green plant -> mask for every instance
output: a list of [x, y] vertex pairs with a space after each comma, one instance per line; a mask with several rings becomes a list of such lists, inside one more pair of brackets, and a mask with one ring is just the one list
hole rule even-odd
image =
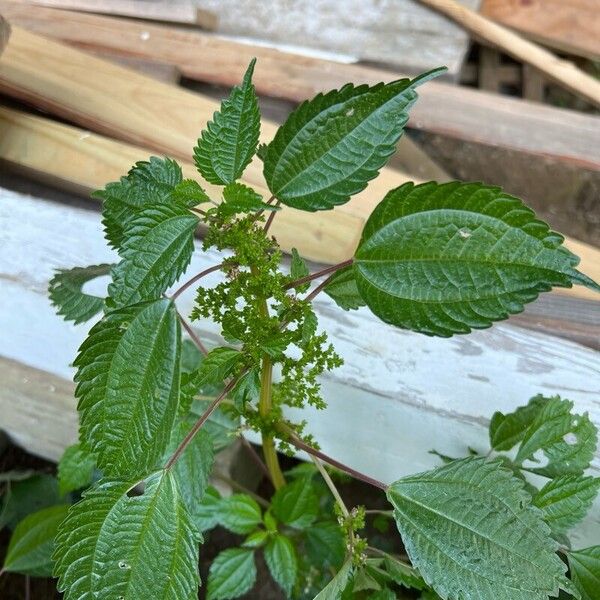
[[[450, 598], [455, 600], [544, 600], [560, 591], [590, 600], [600, 575], [600, 547], [570, 552], [566, 531], [584, 517], [598, 491], [600, 480], [583, 475], [593, 456], [598, 434], [586, 415], [573, 415], [571, 402], [559, 398], [535, 398], [511, 415], [495, 414], [491, 422], [489, 455], [445, 460], [437, 470], [405, 477], [388, 486], [321, 453], [302, 423], [292, 422], [284, 415], [284, 406], [325, 408], [318, 376], [340, 365], [341, 359], [319, 329], [311, 301], [323, 291], [345, 310], [366, 306], [386, 323], [436, 337], [470, 332], [521, 311], [524, 305], [554, 286], [571, 287], [575, 282], [599, 291], [600, 287], [575, 269], [579, 259], [562, 246], [563, 240], [518, 199], [481, 183], [405, 184], [389, 192], [367, 221], [354, 258], [312, 274], [294, 250], [289, 274], [281, 270], [282, 252], [268, 231], [278, 212], [286, 207], [307, 211], [328, 210], [365, 188], [391, 156], [417, 98], [416, 88], [442, 71], [371, 87], [348, 85], [302, 104], [278, 131], [271, 144], [258, 146], [260, 121], [258, 102], [251, 81], [254, 62], [200, 137], [193, 158], [203, 179], [223, 187], [220, 203], [210, 198], [196, 181], [184, 180], [179, 166], [169, 158], [140, 162], [119, 182], [109, 184], [95, 195], [103, 200], [103, 221], [108, 242], [120, 254], [120, 263], [60, 271], [50, 283], [50, 296], [62, 316], [78, 323], [104, 312], [101, 320], [93, 326], [74, 363], [80, 416], [80, 445], [69, 449], [59, 465], [60, 493], [71, 493], [89, 487], [59, 526], [56, 517], [63, 507], [30, 517], [37, 527], [46, 522], [45, 547], [56, 531], [53, 572], [66, 599], [196, 598], [199, 585], [198, 556], [203, 533], [219, 525], [243, 537], [239, 546], [225, 550], [211, 563], [207, 595], [212, 600], [235, 598], [251, 589], [256, 577], [255, 555], [261, 551], [271, 574], [288, 598], [395, 598], [399, 586], [417, 590], [422, 598]], [[246, 430], [258, 431], [274, 493], [269, 500], [244, 492], [223, 498], [209, 484], [214, 454]], [[384, 490], [393, 511], [346, 507], [337, 487], [340, 471]], [[228, 345], [208, 351], [175, 307], [183, 290], [197, 285], [193, 319], [213, 319]], [[194, 253], [193, 234], [201, 223], [206, 227], [203, 247], [226, 251], [222, 262], [196, 275], [172, 292]], [[410, 561], [375, 546], [361, 532], [374, 517], [379, 528], [395, 522], [405, 545]], [[238, 179], [256, 153], [264, 164], [264, 175], [272, 196], [266, 200]], [[282, 473], [275, 443], [283, 451], [306, 450], [314, 462]], [[92, 297], [81, 290], [85, 282], [111, 270], [107, 298]], [[31, 573], [35, 557], [16, 529], [12, 548], [20, 551], [17, 554], [20, 566], [29, 555]], [[221, 272], [217, 286], [201, 287], [201, 279], [212, 272]], [[548, 482], [539, 490], [524, 476], [531, 471]], [[5, 569], [14, 568], [16, 550], [9, 552]], [[568, 556], [571, 579], [561, 555]], [[323, 281], [309, 292], [312, 280]]]

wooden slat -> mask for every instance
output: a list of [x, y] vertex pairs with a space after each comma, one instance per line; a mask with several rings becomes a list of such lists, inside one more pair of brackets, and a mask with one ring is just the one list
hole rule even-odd
[[[52, 121], [48, 119], [0, 107], [0, 159], [30, 176], [55, 186], [85, 195], [104, 186], [107, 182], [117, 180], [137, 161], [146, 159], [153, 150], [119, 142], [94, 133]], [[365, 215], [356, 210], [345, 211], [345, 207], [340, 207], [332, 212], [309, 213], [286, 208], [273, 223], [272, 231], [284, 249], [288, 251], [295, 247], [307, 258], [324, 262], [339, 262], [351, 256], [356, 246], [364, 223]], [[194, 166], [180, 160], [185, 178], [200, 178]], [[203, 185], [215, 200], [220, 197], [220, 188], [204, 182]], [[268, 191], [257, 184], [256, 189], [267, 197]]]
[[[151, 150], [115, 141], [106, 137], [46, 119], [0, 106], [0, 159], [39, 180], [86, 195], [125, 174], [132, 164], [149, 156]], [[333, 211], [308, 213], [287, 208], [275, 219], [272, 231], [285, 251], [289, 251], [294, 247], [311, 260], [328, 263], [340, 262], [352, 256], [365, 222], [372, 208], [370, 204], [362, 206], [355, 204], [339, 206]], [[600, 250], [568, 237], [565, 244], [582, 259], [581, 270], [600, 282]], [[558, 293], [598, 301], [598, 295], [580, 286], [569, 289], [558, 289]], [[185, 177], [199, 178], [194, 166], [180, 160]], [[220, 196], [219, 188], [203, 182], [208, 191], [215, 199]], [[264, 195], [269, 194], [265, 188], [256, 187]]]
[[9, 434], [13, 441], [31, 453], [55, 461], [59, 460], [65, 448], [77, 441], [78, 424], [73, 383], [63, 378], [0, 356], [0, 378], [2, 382], [0, 389], [0, 405], [2, 412], [1, 428]]
[[193, 1], [180, 2], [157, 0], [20, 0], [20, 3], [29, 4], [60, 9], [70, 9], [78, 11], [121, 16], [157, 21], [197, 25], [209, 30], [215, 30], [218, 24], [218, 16], [213, 12], [198, 8]]
[[513, 323], [525, 328], [567, 339], [596, 350], [600, 350], [600, 309], [597, 301], [569, 297], [559, 294], [543, 294], [537, 301], [528, 305], [524, 312], [511, 318]]
[[[404, 0], [393, 2], [377, 0], [245, 0], [201, 0], [201, 6], [219, 13], [219, 31], [230, 36], [236, 36], [278, 44], [305, 48], [329, 54], [338, 53], [364, 60], [393, 64], [412, 73], [430, 69], [442, 64], [448, 67], [448, 76], [456, 79], [470, 43], [468, 34], [443, 17], [422, 7], [414, 0]], [[464, 5], [477, 10], [481, 0], [460, 0]]]
[[545, 49], [466, 7], [456, 0], [419, 0], [420, 3], [432, 8], [449, 17], [481, 40], [494, 46], [513, 57], [535, 67], [551, 80], [590, 103], [594, 106], [600, 108], [600, 81], [578, 68], [571, 62], [559, 58]]
[[[510, 411], [537, 393], [552, 395], [558, 393], [574, 401], [577, 411], [589, 413], [591, 419], [600, 426], [600, 365], [597, 352], [557, 338], [512, 326], [510, 321], [470, 335], [441, 340], [404, 331], [384, 324], [366, 310], [346, 312], [339, 310], [327, 296], [320, 295], [314, 304], [320, 324], [346, 363], [322, 379], [322, 391], [330, 406], [325, 410], [289, 411], [294, 419], [307, 418], [307, 430], [315, 435], [326, 453], [385, 482], [438, 465], [438, 460], [429, 453], [432, 448], [450, 455], [465, 455], [469, 445], [485, 453], [489, 447], [486, 425], [494, 410]], [[74, 371], [69, 365], [91, 324], [74, 326], [57, 317], [46, 296], [47, 283], [55, 268], [114, 261], [116, 255], [108, 249], [102, 233], [99, 214], [0, 190], [0, 273], [0, 332], [0, 356], [69, 381]], [[74, 402], [63, 409], [64, 419], [52, 418], [53, 429], [43, 427], [45, 415], [57, 411], [61, 395], [31, 393], [35, 402], [26, 403], [27, 382], [13, 378], [15, 392], [3, 394], [4, 380], [0, 371], [0, 405], [1, 423], [14, 423], [11, 434], [30, 441], [35, 426], [39, 447], [62, 431], [66, 442], [73, 436]], [[576, 530], [574, 544], [580, 548], [597, 542], [600, 530], [596, 511]], [[221, 253], [201, 251], [199, 245], [188, 271], [190, 275], [222, 260]], [[210, 345], [220, 343], [219, 327], [200, 321], [200, 334]], [[188, 315], [195, 295], [193, 289], [178, 298], [178, 307]], [[591, 474], [600, 475], [600, 451], [596, 451]], [[216, 276], [206, 282], [213, 285], [220, 279]], [[31, 416], [31, 421], [20, 417], [21, 412]]]
[[600, 60], [600, 7], [597, 0], [483, 0], [480, 12], [487, 17], [521, 32], [532, 39], [563, 52], [596, 60]]
[[181, 79], [181, 74], [179, 70], [176, 66], [169, 64], [137, 57], [125, 56], [107, 51], [97, 50], [91, 52], [98, 57], [131, 69], [163, 82], [178, 85]]
[[[125, 23], [118, 19], [66, 12], [58, 18], [55, 10], [39, 8], [36, 12], [5, 0], [0, 0], [0, 12], [11, 18], [14, 24], [83, 47], [101, 49], [176, 65], [185, 77], [227, 86], [237, 85], [251, 57], [259, 57], [253, 81], [262, 95], [301, 101], [323, 91], [338, 87], [348, 82], [373, 83], [397, 79], [401, 74], [371, 67], [341, 63], [238, 43], [205, 34], [174, 31], [156, 26], [141, 27], [135, 23]], [[600, 117], [557, 108], [437, 82], [431, 82], [419, 89], [420, 98], [411, 110], [410, 127], [432, 134], [485, 145], [514, 153], [518, 163], [525, 164], [529, 156], [594, 170], [600, 170]], [[150, 35], [144, 40], [144, 30]]]

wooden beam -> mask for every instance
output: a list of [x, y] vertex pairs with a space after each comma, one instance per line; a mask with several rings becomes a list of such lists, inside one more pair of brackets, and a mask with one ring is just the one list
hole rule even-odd
[[162, 0], [156, 1], [124, 0], [18, 0], [22, 4], [29, 4], [60, 9], [68, 9], [85, 12], [121, 16], [139, 19], [193, 25], [197, 25], [208, 30], [216, 30], [218, 23], [218, 17], [214, 12], [198, 8], [193, 1], [181, 2], [166, 1]]
[[[345, 360], [344, 366], [322, 378], [323, 393], [330, 406], [325, 410], [289, 411], [292, 419], [307, 418], [307, 430], [316, 436], [325, 452], [370, 475], [387, 482], [439, 464], [429, 452], [432, 448], [450, 455], [466, 455], [469, 445], [483, 452], [488, 450], [487, 422], [495, 410], [510, 411], [537, 393], [552, 395], [558, 393], [574, 401], [577, 411], [588, 412], [593, 422], [600, 426], [600, 365], [597, 352], [557, 338], [512, 326], [510, 320], [486, 330], [442, 340], [403, 331], [382, 323], [365, 309], [343, 313], [326, 296], [320, 295], [315, 303], [320, 325]], [[3, 251], [0, 255], [0, 332], [0, 357], [69, 381], [73, 372], [69, 365], [91, 324], [73, 326], [56, 316], [46, 297], [47, 283], [55, 268], [114, 261], [115, 254], [108, 249], [101, 231], [100, 214], [0, 190], [0, 239]], [[66, 397], [71, 384], [43, 388], [44, 379], [39, 373], [28, 401], [28, 375], [14, 376], [9, 391], [1, 371], [0, 408], [3, 423], [12, 422], [11, 434], [42, 446], [61, 432], [69, 441], [74, 432], [74, 402]], [[595, 542], [600, 534], [599, 499], [590, 518], [576, 531], [574, 543], [580, 548]], [[220, 253], [201, 250], [199, 245], [188, 271], [190, 275], [222, 260]], [[199, 333], [210, 345], [221, 343], [217, 328], [203, 321]], [[193, 289], [178, 298], [179, 310], [188, 315], [195, 295]], [[594, 457], [591, 474], [600, 475], [600, 449]], [[44, 427], [46, 415], [50, 413], [52, 426]], [[216, 276], [206, 283], [211, 286], [219, 280]]]
[[[251, 57], [259, 57], [253, 81], [261, 94], [299, 102], [320, 92], [341, 86], [348, 82], [371, 84], [401, 78], [401, 73], [355, 64], [347, 64], [234, 42], [206, 34], [177, 31], [156, 26], [145, 26], [117, 19], [62, 11], [59, 16], [55, 10], [40, 8], [36, 10], [0, 0], [0, 12], [12, 20], [13, 24], [85, 48], [94, 48], [176, 65], [184, 77], [226, 86], [238, 84]], [[499, 150], [514, 153], [521, 164], [526, 164], [530, 157], [600, 171], [600, 146], [597, 142], [600, 125], [600, 117], [534, 103], [433, 81], [419, 89], [419, 99], [412, 109], [409, 124], [413, 129], [462, 141], [488, 145]]]
[[597, 301], [581, 299], [553, 293], [541, 295], [537, 301], [528, 305], [523, 313], [511, 317], [512, 323], [525, 328], [570, 340], [596, 350], [600, 350], [600, 310]]
[[[85, 195], [104, 186], [106, 182], [116, 180], [128, 171], [131, 165], [151, 155], [151, 150], [115, 141], [106, 137], [16, 110], [0, 107], [0, 160], [38, 180]], [[372, 208], [370, 204], [362, 206], [354, 204], [341, 206], [332, 211], [308, 213], [287, 208], [274, 220], [273, 232], [284, 250], [289, 252], [293, 246], [309, 259], [326, 263], [340, 262], [352, 256], [366, 220]], [[600, 250], [573, 239], [567, 239], [566, 245], [582, 259], [581, 269], [596, 281], [600, 281]], [[577, 286], [571, 289], [557, 290], [559, 293], [598, 301], [597, 295], [583, 287]], [[181, 160], [184, 177], [198, 178], [195, 167]], [[202, 182], [213, 198], [220, 198], [220, 188]], [[269, 194], [265, 188], [257, 187], [263, 195]]]
[[550, 79], [573, 93], [589, 102], [596, 107], [600, 107], [600, 81], [576, 67], [573, 63], [560, 59], [548, 51], [462, 5], [455, 0], [419, 0], [419, 2], [449, 17], [479, 38], [517, 59], [535, 67]]
[[31, 453], [55, 461], [59, 460], [65, 448], [77, 441], [78, 424], [74, 394], [74, 384], [66, 379], [0, 356], [0, 377], [3, 383], [0, 387], [0, 409], [2, 413], [2, 428], [16, 444], [24, 448]]
[[[117, 180], [128, 171], [135, 162], [146, 159], [154, 150], [116, 141], [94, 133], [66, 125], [41, 117], [6, 108], [0, 106], [0, 159], [12, 167], [46, 183], [87, 196], [92, 191], [103, 187], [107, 182]], [[288, 253], [294, 246], [309, 259], [330, 263], [341, 262], [352, 255], [360, 236], [366, 215], [355, 208], [347, 212], [343, 206], [334, 210], [315, 213], [286, 209], [274, 222], [272, 230], [282, 246]], [[200, 179], [196, 169], [188, 162], [180, 161], [185, 177]], [[220, 199], [221, 189], [203, 181], [203, 185], [213, 198]], [[268, 191], [259, 184], [256, 189], [268, 198]]]
[[529, 38], [562, 52], [600, 61], [600, 12], [597, 0], [526, 0], [483, 0], [480, 11], [482, 15], [520, 32]]
[[97, 50], [91, 52], [98, 57], [128, 68], [163, 82], [175, 85], [179, 85], [181, 78], [181, 74], [178, 68], [173, 65], [143, 58], [126, 56], [107, 51]]

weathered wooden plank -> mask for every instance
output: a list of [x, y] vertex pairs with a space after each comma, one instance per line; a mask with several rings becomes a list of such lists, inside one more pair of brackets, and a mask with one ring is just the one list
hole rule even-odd
[[600, 12], [597, 0], [528, 0], [483, 0], [480, 12], [485, 16], [513, 29], [518, 30], [530, 38], [560, 51], [596, 60], [600, 60]]
[[[327, 411], [306, 411], [310, 431], [314, 433], [327, 453], [384, 481], [431, 467], [437, 460], [427, 452], [432, 448], [451, 455], [465, 454], [468, 444], [482, 451], [487, 447], [486, 423], [495, 410], [510, 410], [537, 393], [560, 394], [573, 400], [580, 411], [588, 411], [595, 423], [600, 425], [600, 366], [597, 352], [553, 337], [503, 324], [486, 331], [444, 340], [430, 338], [395, 329], [380, 322], [365, 310], [343, 313], [324, 295], [315, 302], [321, 325], [345, 359], [345, 365], [323, 380], [323, 392], [329, 403]], [[0, 196], [0, 220], [7, 225], [0, 230], [0, 293], [3, 299], [0, 309], [0, 356], [68, 380], [73, 374], [69, 365], [89, 325], [73, 326], [56, 317], [46, 297], [46, 286], [54, 268], [115, 259], [102, 237], [99, 214], [5, 192]], [[600, 535], [600, 525], [595, 516], [576, 532], [576, 543], [585, 543]], [[190, 270], [191, 274], [221, 259], [216, 252], [195, 253]], [[45, 397], [35, 393], [38, 418], [55, 409], [52, 392]], [[18, 406], [9, 395], [0, 394], [2, 423]], [[218, 330], [202, 322], [200, 333], [209, 344], [218, 343]], [[73, 436], [74, 426], [56, 421], [55, 436], [63, 434], [65, 445]], [[181, 310], [188, 313], [194, 296], [192, 291], [181, 296]], [[592, 473], [600, 474], [600, 452], [594, 459]], [[11, 415], [16, 427], [32, 425]], [[45, 429], [41, 428], [38, 436], [41, 449], [44, 443]], [[12, 427], [10, 435], [32, 435]]]
[[[42, 181], [86, 195], [127, 172], [131, 165], [149, 155], [150, 150], [121, 143], [99, 135], [22, 112], [0, 107], [0, 159]], [[337, 263], [352, 256], [366, 220], [372, 209], [372, 204], [360, 206], [353, 202], [333, 210], [314, 213], [286, 209], [275, 221], [272, 230], [285, 251], [295, 247], [308, 258], [322, 262]], [[582, 258], [581, 269], [596, 280], [600, 280], [600, 250], [572, 239], [567, 239], [567, 246]], [[579, 286], [558, 293], [593, 300], [598, 299], [591, 291]], [[195, 168], [182, 160], [184, 177], [199, 178]], [[204, 182], [208, 192], [215, 198], [220, 198], [220, 189]], [[258, 190], [266, 196], [267, 191], [259, 186]]]
[[575, 298], [557, 294], [544, 294], [535, 302], [528, 305], [523, 313], [512, 317], [512, 322], [522, 327], [564, 338], [600, 351], [600, 310], [597, 301]]
[[137, 0], [18, 0], [23, 4], [29, 4], [60, 9], [70, 9], [78, 11], [122, 16], [140, 19], [194, 25], [198, 25], [205, 29], [214, 30], [218, 24], [218, 17], [214, 12], [198, 8], [193, 1], [177, 2], [158, 0], [143, 1]]
[[[197, 138], [197, 133], [211, 118], [219, 103], [200, 95], [157, 81], [64, 45], [36, 35], [14, 26], [11, 40], [0, 62], [0, 91], [96, 131], [188, 161]], [[355, 196], [342, 210], [345, 214], [363, 216], [365, 210], [370, 211], [391, 188], [406, 180], [406, 176], [390, 168], [383, 168], [379, 177], [371, 182], [366, 190]], [[245, 171], [244, 180], [252, 186], [264, 187], [261, 162], [256, 158]], [[261, 139], [266, 142], [273, 138], [277, 125], [263, 118], [261, 125]]]
[[178, 68], [174, 65], [137, 57], [124, 56], [107, 51], [99, 50], [95, 50], [91, 52], [100, 58], [107, 60], [139, 72], [166, 83], [178, 85], [181, 79], [181, 74]]
[[[301, 101], [323, 91], [338, 87], [348, 82], [373, 83], [397, 79], [401, 73], [360, 65], [346, 64], [253, 45], [247, 45], [200, 33], [181, 32], [150, 26], [144, 28], [134, 23], [126, 24], [116, 19], [66, 12], [59, 20], [52, 9], [31, 10], [4, 0], [0, 0], [0, 11], [13, 19], [14, 24], [86, 48], [100, 49], [176, 65], [186, 77], [227, 86], [237, 84], [251, 57], [259, 57], [253, 81], [262, 95]], [[600, 117], [557, 108], [437, 82], [431, 82], [419, 89], [420, 99], [411, 110], [410, 127], [463, 142], [480, 143], [514, 155], [515, 161], [524, 164], [532, 158], [600, 171], [600, 145], [596, 142], [600, 131]], [[500, 170], [504, 161], [495, 164], [491, 159], [492, 169]]]
[[[117, 180], [128, 171], [135, 162], [144, 160], [154, 152], [150, 149], [125, 144], [100, 135], [36, 116], [6, 108], [0, 107], [0, 160], [30, 176], [54, 186], [87, 196], [91, 191], [102, 188], [107, 182]], [[307, 257], [324, 262], [340, 262], [352, 255], [360, 236], [366, 215], [351, 207], [348, 213], [343, 206], [333, 212], [307, 213], [303, 211], [290, 210], [274, 223], [272, 230], [284, 249], [288, 251], [295, 247]], [[185, 178], [200, 178], [194, 166], [180, 160]], [[213, 198], [220, 199], [221, 189], [203, 181], [203, 185]], [[267, 198], [269, 192], [259, 184], [254, 187]], [[399, 181], [406, 181], [406, 177], [399, 176]]]
[[0, 428], [8, 433], [13, 441], [33, 454], [38, 455], [50, 460], [58, 461], [66, 447], [77, 441], [78, 424], [74, 394], [74, 384], [69, 380], [4, 357], [0, 355], [0, 378], [2, 382], [0, 389], [0, 408], [2, 416], [0, 420]]
[[[447, 65], [451, 76], [456, 77], [468, 48], [469, 38], [461, 29], [442, 17], [420, 6], [412, 0], [405, 0], [399, 4], [372, 0], [297, 0], [291, 3], [285, 0], [266, 2], [227, 0], [203, 0], [202, 6], [219, 14], [219, 31], [226, 34], [244, 36], [252, 39], [343, 53], [362, 59], [390, 63], [412, 71], [429, 69], [441, 64]], [[474, 9], [479, 8], [480, 0], [461, 0], [463, 4]]]

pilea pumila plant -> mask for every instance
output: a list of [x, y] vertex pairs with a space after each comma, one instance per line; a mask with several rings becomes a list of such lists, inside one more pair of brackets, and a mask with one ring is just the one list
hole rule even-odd
[[[30, 531], [54, 551], [40, 569], [52, 568], [66, 600], [196, 599], [200, 583], [198, 565], [203, 535], [218, 524], [241, 536], [239, 545], [220, 552], [210, 567], [205, 593], [210, 600], [237, 598], [252, 589], [256, 578], [256, 554], [262, 553], [270, 573], [287, 598], [395, 598], [403, 587], [422, 599], [483, 600], [541, 600], [560, 595], [588, 600], [600, 598], [600, 546], [572, 551], [566, 533], [585, 516], [600, 486], [600, 479], [584, 475], [594, 455], [598, 435], [587, 415], [575, 415], [568, 399], [536, 397], [512, 414], [495, 413], [490, 424], [490, 452], [457, 459], [444, 457], [442, 466], [386, 485], [323, 454], [303, 423], [287, 419], [285, 407], [325, 407], [318, 378], [343, 362], [320, 329], [312, 302], [319, 293], [328, 294], [344, 311], [365, 307], [388, 324], [432, 336], [464, 334], [508, 317], [552, 287], [581, 284], [598, 291], [599, 286], [575, 269], [579, 259], [562, 245], [563, 240], [518, 199], [482, 183], [405, 184], [388, 192], [369, 217], [353, 258], [313, 273], [295, 249], [289, 270], [282, 268], [282, 251], [268, 230], [280, 210], [328, 211], [364, 189], [393, 154], [418, 88], [443, 70], [372, 87], [348, 85], [305, 102], [293, 112], [268, 145], [259, 145], [260, 113], [252, 79], [254, 61], [199, 138], [193, 158], [203, 179], [223, 189], [212, 199], [196, 180], [185, 179], [174, 160], [154, 157], [136, 164], [126, 176], [95, 194], [103, 200], [103, 222], [108, 243], [118, 252], [120, 263], [60, 271], [50, 283], [50, 297], [63, 317], [79, 324], [102, 312], [75, 358], [80, 442], [67, 450], [58, 468], [61, 491], [81, 498], [70, 507], [53, 507], [31, 515], [15, 532], [4, 569], [33, 573]], [[223, 497], [210, 484], [214, 454], [248, 430], [261, 435], [264, 462], [274, 493], [268, 499], [247, 491]], [[341, 472], [380, 488], [387, 496], [389, 511], [346, 505], [338, 489]], [[194, 252], [194, 232], [204, 226], [203, 248], [222, 251], [223, 261], [178, 284]], [[396, 524], [407, 553], [401, 556], [371, 543], [362, 529], [375, 512], [379, 528]], [[262, 162], [271, 197], [265, 198], [239, 180], [255, 154]], [[208, 351], [187, 319], [212, 319], [220, 328], [225, 344]], [[306, 452], [314, 461], [282, 473], [277, 450]], [[82, 290], [87, 281], [110, 274], [107, 298], [95, 297]], [[176, 305], [181, 293], [194, 285], [197, 297], [191, 315], [182, 315]], [[219, 283], [208, 287], [203, 277], [219, 271]]]

